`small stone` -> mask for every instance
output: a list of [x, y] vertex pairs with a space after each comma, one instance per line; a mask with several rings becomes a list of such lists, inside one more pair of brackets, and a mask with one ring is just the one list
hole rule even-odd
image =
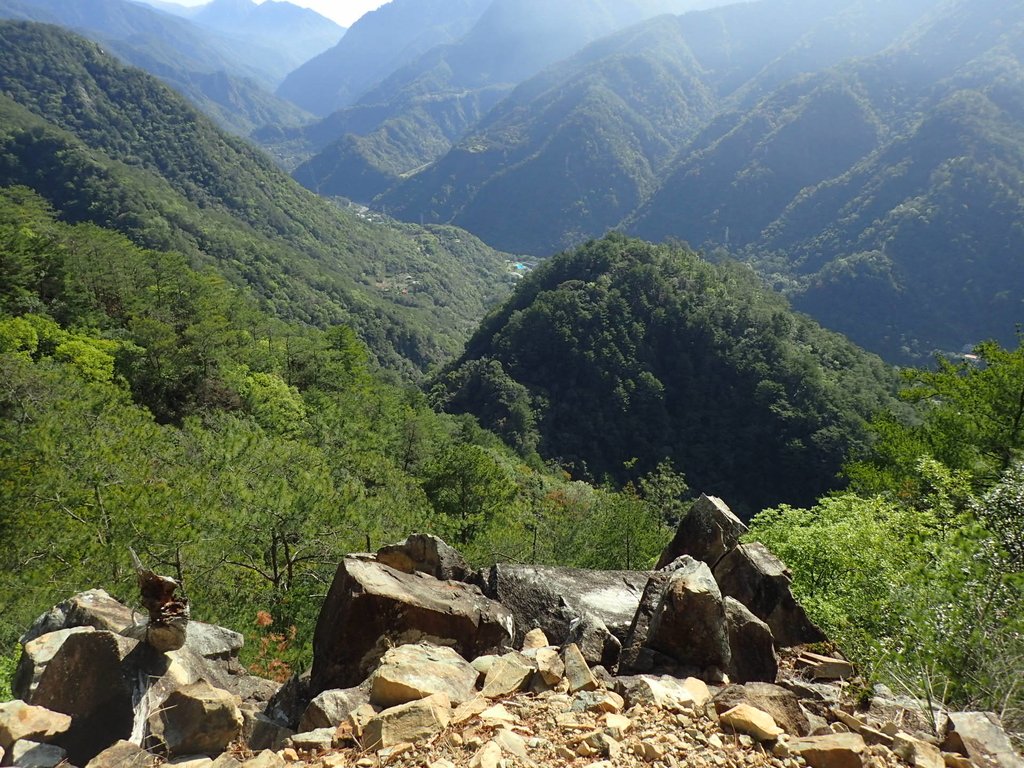
[[535, 671], [534, 665], [524, 656], [517, 651], [500, 657], [491, 667], [487, 674], [482, 692], [485, 697], [492, 698], [505, 697], [525, 688]]
[[770, 741], [775, 739], [784, 732], [768, 713], [747, 704], [740, 704], [720, 714], [720, 722], [736, 731], [748, 734], [762, 741]]
[[565, 674], [565, 665], [558, 651], [555, 648], [547, 647], [538, 649], [534, 657], [538, 672], [538, 676], [546, 683], [552, 686], [556, 685], [561, 681]]
[[664, 746], [653, 741], [648, 740], [641, 743], [642, 753], [643, 758], [647, 763], [652, 763], [663, 759], [666, 753]]
[[571, 750], [567, 747], [563, 745], [558, 745], [555, 750], [556, 755], [560, 758], [567, 761], [573, 760], [577, 757], [576, 753]]
[[285, 760], [282, 755], [269, 750], [265, 750], [251, 759], [246, 761], [242, 764], [242, 768], [285, 768], [286, 764]]
[[322, 728], [306, 732], [295, 734], [289, 740], [289, 745], [297, 750], [310, 751], [325, 751], [333, 747], [336, 728]]
[[444, 694], [436, 694], [427, 698], [390, 708], [380, 713], [365, 725], [361, 742], [364, 748], [378, 751], [405, 742], [415, 742], [439, 732], [449, 725], [451, 713], [450, 699]]
[[288, 762], [299, 762], [299, 757], [298, 753], [294, 748], [286, 747], [285, 749], [281, 750], [280, 754], [281, 758]]
[[621, 740], [624, 736], [631, 728], [633, 723], [629, 718], [621, 714], [613, 713], [609, 713], [604, 715], [605, 732], [614, 738]]
[[480, 713], [480, 719], [487, 723], [506, 724], [514, 724], [519, 721], [518, 717], [513, 714], [502, 704], [497, 704], [487, 709]]
[[542, 629], [535, 628], [527, 632], [523, 639], [522, 651], [541, 649], [550, 645], [548, 639]]
[[428, 768], [456, 768], [455, 764], [449, 760], [442, 758], [436, 760], [429, 764]]
[[721, 738], [718, 734], [713, 734], [707, 738], [707, 743], [712, 747], [717, 749], [721, 749], [724, 747], [724, 743]]
[[16, 742], [11, 749], [11, 759], [13, 764], [19, 768], [55, 768], [66, 760], [67, 753], [59, 746], [23, 739]]
[[859, 734], [843, 733], [794, 739], [788, 742], [787, 746], [791, 755], [802, 758], [812, 768], [863, 768], [864, 762], [863, 756], [867, 746]]
[[469, 764], [469, 768], [499, 768], [502, 756], [502, 752], [501, 747], [493, 740], [484, 744], [474, 755]]
[[526, 741], [523, 737], [506, 728], [498, 731], [494, 736], [494, 740], [501, 748], [504, 752], [525, 760], [528, 758], [528, 753]]
[[569, 683], [569, 690], [574, 693], [584, 690], [589, 691], [596, 690], [599, 685], [577, 645], [572, 643], [563, 648], [562, 657], [565, 668], [565, 674]]
[[942, 755], [947, 768], [972, 768], [972, 764], [969, 758], [956, 753], [943, 752]]
[[500, 656], [491, 654], [486, 654], [473, 659], [470, 663], [477, 671], [480, 676], [486, 676], [490, 669]]
[[352, 727], [353, 733], [357, 739], [361, 739], [365, 728], [368, 723], [376, 717], [377, 711], [373, 706], [367, 703], [359, 706], [349, 714], [348, 720]]
[[186, 756], [169, 761], [166, 765], [178, 768], [212, 768], [214, 760], [204, 755], [202, 756]]

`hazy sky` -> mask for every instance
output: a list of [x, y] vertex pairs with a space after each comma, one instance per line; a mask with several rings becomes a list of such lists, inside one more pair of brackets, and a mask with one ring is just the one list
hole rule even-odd
[[[384, 4], [389, 0], [288, 0], [294, 4], [310, 8], [346, 27], [351, 26], [361, 15]], [[181, 5], [192, 6], [205, 4], [210, 0], [170, 0]], [[260, 3], [265, 0], [255, 0]]]

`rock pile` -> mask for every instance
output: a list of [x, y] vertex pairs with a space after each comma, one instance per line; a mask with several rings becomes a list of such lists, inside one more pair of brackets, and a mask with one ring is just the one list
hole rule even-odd
[[341, 562], [315, 628], [313, 669], [281, 687], [246, 674], [236, 661], [242, 638], [226, 630], [190, 622], [184, 647], [165, 653], [120, 633], [134, 624], [132, 612], [100, 591], [81, 594], [41, 617], [27, 635], [14, 689], [21, 700], [0, 707], [0, 763], [22, 766], [154, 766], [166, 761], [195, 768], [281, 768], [285, 766], [406, 766], [494, 768], [653, 766], [815, 768], [1024, 768], [993, 714], [920, 712], [920, 708], [879, 687], [866, 710], [854, 707], [849, 693], [853, 667], [840, 657], [821, 655], [803, 645], [824, 639], [792, 597], [786, 568], [760, 545], [739, 544], [744, 527], [718, 498], [703, 497], [694, 504], [655, 572], [595, 573], [568, 569], [499, 565], [475, 574], [455, 551], [434, 537], [419, 534], [372, 555], [351, 555]]

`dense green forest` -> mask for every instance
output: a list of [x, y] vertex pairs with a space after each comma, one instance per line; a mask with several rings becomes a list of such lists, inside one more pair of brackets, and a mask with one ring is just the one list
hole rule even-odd
[[[678, 477], [664, 471], [620, 492], [569, 481], [560, 471], [530, 466], [469, 418], [437, 415], [418, 391], [386, 383], [369, 370], [367, 350], [347, 325], [316, 330], [262, 313], [251, 296], [208, 269], [192, 270], [183, 255], [140, 249], [121, 235], [88, 223], [61, 223], [40, 197], [16, 186], [0, 193], [0, 536], [5, 541], [0, 568], [0, 643], [6, 650], [41, 610], [79, 590], [102, 586], [131, 603], [135, 584], [127, 547], [134, 547], [151, 566], [182, 578], [199, 619], [231, 625], [254, 639], [262, 633], [295, 633], [283, 662], [306, 660], [315, 617], [341, 555], [375, 548], [419, 529], [442, 535], [478, 564], [502, 560], [636, 567], [651, 563], [668, 535], [661, 509], [666, 499], [679, 506], [688, 492]], [[256, 627], [258, 610], [274, 616], [273, 626]]]
[[370, 346], [376, 358], [411, 375], [454, 354], [487, 305], [505, 292], [508, 279], [505, 258], [468, 234], [452, 228], [390, 224], [342, 210], [298, 186], [251, 145], [223, 133], [168, 88], [139, 70], [126, 68], [95, 45], [55, 28], [21, 23], [0, 23], [0, 181], [30, 186], [46, 198], [70, 221], [88, 221], [122, 231], [140, 246], [182, 252], [195, 265], [213, 265], [232, 282], [251, 287], [275, 314], [311, 324], [350, 323]]
[[747, 515], [779, 502], [808, 503], [833, 486], [845, 455], [865, 443], [867, 417], [890, 404], [895, 380], [882, 362], [792, 311], [781, 297], [767, 292], [749, 268], [737, 264], [713, 266], [683, 247], [653, 245], [614, 234], [551, 259], [529, 276], [506, 304], [487, 318], [460, 358], [440, 377], [435, 399], [450, 411], [473, 413], [527, 456], [534, 450], [571, 468], [579, 477], [625, 481], [668, 461], [695, 488], [726, 497], [739, 512]]

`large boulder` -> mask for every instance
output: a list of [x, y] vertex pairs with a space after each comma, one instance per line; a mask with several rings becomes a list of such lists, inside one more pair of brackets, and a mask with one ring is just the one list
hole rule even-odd
[[57, 630], [36, 637], [25, 643], [11, 683], [12, 691], [19, 699], [29, 700], [34, 692], [44, 669], [70, 635], [96, 631], [91, 625]]
[[421, 572], [407, 574], [364, 557], [350, 556], [341, 562], [319, 616], [314, 635], [314, 655], [311, 682], [312, 695], [333, 688], [347, 688], [358, 684], [371, 673], [388, 647], [422, 641], [451, 646], [463, 657], [471, 659], [510, 645], [514, 628], [512, 615], [507, 609], [484, 596], [476, 587], [454, 581], [441, 581]]
[[714, 568], [714, 575], [723, 595], [735, 598], [770, 627], [777, 645], [784, 647], [823, 641], [828, 639], [808, 618], [803, 608], [795, 599], [790, 588], [791, 576], [786, 566], [761, 543], [750, 543], [737, 546], [725, 555]]
[[226, 691], [212, 686], [203, 680], [172, 691], [148, 717], [150, 740], [153, 748], [172, 757], [197, 754], [217, 755], [224, 751], [229, 744], [238, 739], [242, 731], [243, 719], [237, 698]]
[[731, 597], [725, 597], [726, 620], [731, 654], [731, 662], [727, 671], [732, 681], [741, 683], [755, 681], [774, 683], [778, 673], [778, 659], [775, 649], [774, 639], [770, 627], [747, 609], [743, 604]]
[[453, 704], [461, 704], [473, 697], [476, 692], [477, 670], [451, 648], [426, 644], [407, 644], [388, 650], [382, 658], [380, 665], [371, 677], [370, 703], [380, 707], [386, 708], [422, 699], [435, 694], [444, 693]]
[[74, 627], [92, 627], [98, 630], [119, 633], [135, 623], [137, 616], [131, 609], [113, 598], [105, 590], [97, 589], [80, 593], [60, 603], [38, 617], [21, 639], [23, 645], [45, 634]]
[[414, 743], [441, 731], [449, 725], [451, 718], [451, 710], [450, 703], [444, 694], [438, 694], [428, 698], [400, 705], [383, 711], [369, 721], [363, 730], [361, 743], [363, 748], [369, 750], [380, 750], [405, 742]]
[[650, 573], [634, 571], [594, 571], [555, 567], [506, 564], [497, 564], [490, 569], [486, 591], [488, 596], [510, 609], [515, 618], [517, 648], [522, 645], [527, 630], [539, 627], [551, 641], [558, 644], [576, 642], [589, 664], [600, 664], [608, 668], [615, 667], [623, 643], [626, 639]]
[[72, 635], [66, 639], [44, 670], [30, 703], [71, 716], [71, 727], [56, 743], [66, 749], [72, 763], [82, 765], [119, 740], [130, 740], [135, 719], [134, 705], [140, 683], [138, 670], [145, 665], [137, 663], [147, 650], [136, 641], [108, 631], [98, 631]]
[[460, 553], [436, 536], [418, 533], [409, 536], [401, 542], [383, 547], [376, 554], [377, 561], [405, 573], [423, 572], [440, 580], [453, 580], [464, 581], [471, 577], [472, 571]]
[[730, 666], [731, 656], [723, 598], [707, 564], [683, 555], [667, 582], [650, 624], [646, 644], [650, 648], [674, 659], [680, 666], [702, 671], [714, 668], [723, 671]]
[[1015, 751], [997, 715], [991, 712], [949, 712], [945, 735], [944, 748], [950, 751], [957, 752], [970, 758], [974, 764], [983, 768], [1024, 768], [1024, 761]]
[[702, 561], [713, 567], [722, 557], [739, 543], [740, 537], [749, 530], [720, 498], [703, 495], [693, 503], [685, 516], [680, 521], [675, 535], [660, 557], [655, 569], [661, 569], [683, 555]]

